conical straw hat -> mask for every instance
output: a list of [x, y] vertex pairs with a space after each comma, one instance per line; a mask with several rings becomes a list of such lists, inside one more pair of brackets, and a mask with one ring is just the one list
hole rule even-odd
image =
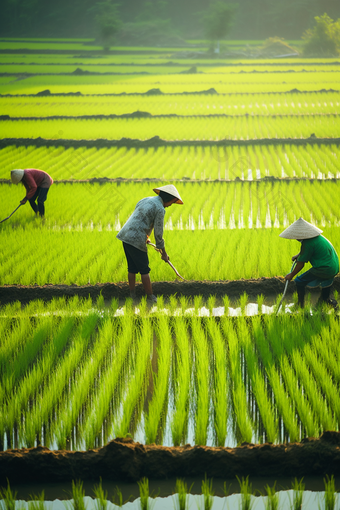
[[161, 187], [153, 189], [153, 191], [157, 194], [159, 194], [160, 191], [163, 191], [173, 196], [173, 197], [179, 199], [174, 203], [179, 204], [183, 204], [183, 202], [175, 186], [173, 185], [166, 185]]
[[16, 169], [11, 171], [11, 179], [12, 183], [17, 184], [21, 181], [24, 175], [24, 170], [20, 169]]
[[307, 239], [315, 237], [321, 234], [323, 231], [316, 227], [311, 224], [300, 217], [298, 220], [297, 220], [281, 233], [280, 236], [281, 237], [289, 239], [297, 239], [295, 240]]

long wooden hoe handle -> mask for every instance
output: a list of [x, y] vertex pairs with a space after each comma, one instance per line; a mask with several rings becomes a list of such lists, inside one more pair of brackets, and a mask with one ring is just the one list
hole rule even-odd
[[[177, 270], [170, 261], [169, 259], [168, 261], [166, 261], [174, 271], [178, 277], [182, 279], [183, 280], [185, 280], [178, 272]], [[156, 251], [161, 252], [161, 250], [157, 248], [155, 244], [151, 243], [151, 241], [147, 240], [147, 244], [153, 247]]]
[[2, 220], [0, 222], [1, 223], [5, 221], [11, 217], [17, 210], [19, 207], [22, 207], [20, 206], [24, 204], [19, 204], [19, 205], [9, 216]]

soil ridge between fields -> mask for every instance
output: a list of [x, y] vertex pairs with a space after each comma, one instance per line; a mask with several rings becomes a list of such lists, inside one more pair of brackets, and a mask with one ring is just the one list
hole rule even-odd
[[31, 448], [13, 449], [0, 452], [0, 483], [6, 483], [7, 478], [12, 483], [26, 483], [30, 481], [53, 482], [68, 481], [78, 479], [85, 480], [98, 478], [127, 481], [137, 481], [144, 477], [151, 479], [164, 479], [175, 476], [180, 477], [198, 476], [212, 478], [229, 478], [237, 476], [270, 476], [279, 477], [288, 476], [300, 478], [304, 476], [334, 474], [340, 473], [340, 432], [325, 431], [320, 438], [307, 438], [298, 443], [274, 444], [270, 443], [260, 444], [245, 443], [235, 448], [184, 445], [180, 447], [170, 447], [154, 445], [145, 445], [135, 442], [129, 438], [117, 438], [101, 448], [85, 451], [70, 451], [60, 450], [52, 451], [42, 446]]
[[45, 139], [41, 137], [33, 138], [4, 138], [0, 140], [0, 148], [4, 148], [12, 145], [17, 146], [53, 147], [63, 147], [67, 148], [71, 147], [80, 148], [78, 147], [99, 148], [122, 147], [134, 148], [190, 146], [191, 147], [209, 147], [214, 146], [221, 147], [248, 146], [287, 145], [294, 145], [298, 146], [303, 145], [340, 145], [340, 138], [319, 138], [312, 134], [307, 138], [265, 138], [241, 140], [226, 139], [216, 140], [163, 140], [157, 135], [147, 140], [133, 139], [123, 137], [119, 140], [99, 139], [83, 139], [79, 140], [75, 139]]
[[[245, 280], [247, 279], [218, 281], [171, 281], [153, 282], [153, 290], [156, 295], [162, 295], [166, 297], [173, 295], [190, 297], [196, 295], [202, 295], [205, 299], [212, 295], [219, 297], [226, 295], [235, 300], [240, 298], [243, 293], [247, 293], [249, 299], [256, 299], [258, 295], [271, 296], [278, 295], [284, 291], [285, 282], [283, 277], [262, 277], [264, 278]], [[122, 282], [117, 283], [98, 283], [94, 285], [87, 284], [82, 286], [74, 285], [59, 285], [47, 284], [42, 286], [6, 285], [0, 287], [0, 301], [1, 305], [16, 301], [24, 303], [37, 299], [48, 301], [58, 297], [70, 297], [77, 296], [94, 300], [102, 295], [106, 301], [113, 298], [124, 299], [130, 296], [128, 283]], [[143, 287], [140, 282], [136, 287], [136, 296], [141, 298], [144, 294]], [[286, 294], [290, 297], [296, 289], [295, 283], [291, 281]], [[340, 275], [334, 279], [333, 289], [340, 291]]]

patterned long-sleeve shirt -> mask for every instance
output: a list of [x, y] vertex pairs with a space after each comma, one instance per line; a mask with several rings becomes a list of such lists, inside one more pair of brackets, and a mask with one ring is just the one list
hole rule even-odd
[[146, 242], [153, 229], [157, 248], [162, 249], [164, 248], [164, 241], [163, 236], [165, 209], [161, 197], [157, 196], [153, 197], [148, 197], [143, 199], [138, 202], [134, 211], [123, 227], [117, 235], [118, 239], [137, 248], [142, 251], [147, 252]]

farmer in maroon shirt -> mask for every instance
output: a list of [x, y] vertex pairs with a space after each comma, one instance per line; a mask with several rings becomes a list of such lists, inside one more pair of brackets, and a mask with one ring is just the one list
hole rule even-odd
[[28, 201], [36, 214], [40, 214], [43, 219], [45, 212], [44, 202], [46, 201], [48, 191], [53, 182], [53, 180], [49, 174], [41, 170], [35, 169], [17, 169], [11, 171], [11, 180], [14, 184], [18, 184], [20, 181], [24, 185], [27, 191], [24, 199], [19, 203], [24, 204]]

